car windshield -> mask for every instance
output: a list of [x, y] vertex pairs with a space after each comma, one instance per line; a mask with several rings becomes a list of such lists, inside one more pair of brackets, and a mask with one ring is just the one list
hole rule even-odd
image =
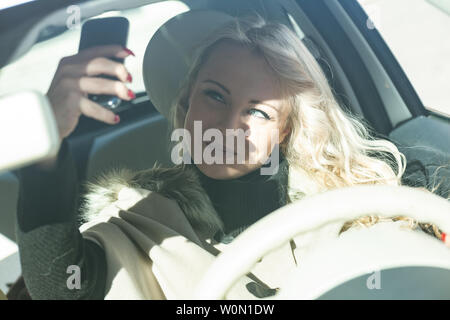
[[0, 3], [0, 10], [6, 9], [15, 6], [23, 4], [34, 1], [37, 1], [35, 0], [2, 0]]
[[373, 27], [377, 29], [395, 56], [417, 92], [426, 108], [450, 116], [450, 94], [449, 85], [450, 63], [450, 42], [448, 36], [450, 29], [450, 0], [359, 0], [369, 17], [368, 28]]
[[[59, 35], [34, 45], [32, 49], [16, 61], [3, 68], [0, 73], [0, 95], [17, 90], [33, 89], [45, 94], [49, 87], [54, 74], [57, 68], [59, 60], [65, 56], [77, 54], [81, 31], [81, 25], [74, 25], [67, 31]], [[134, 9], [108, 12], [93, 18], [116, 16], [123, 16], [129, 20], [130, 26], [127, 46], [136, 54], [136, 59], [127, 59], [125, 63], [133, 78], [133, 82], [129, 85], [132, 90], [137, 93], [145, 91], [141, 69], [145, 50], [150, 38], [163, 23], [178, 14], [190, 10], [182, 1], [165, 1], [144, 6]], [[11, 1], [10, 5], [16, 4], [18, 1]]]

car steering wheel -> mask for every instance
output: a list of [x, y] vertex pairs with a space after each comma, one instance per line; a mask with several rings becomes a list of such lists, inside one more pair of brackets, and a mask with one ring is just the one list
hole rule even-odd
[[424, 190], [403, 186], [362, 185], [337, 189], [314, 195], [280, 208], [262, 219], [250, 227], [233, 241], [226, 250], [217, 257], [197, 287], [194, 298], [203, 300], [212, 299], [223, 299], [228, 291], [238, 279], [247, 274], [260, 258], [266, 253], [280, 246], [296, 236], [322, 227], [330, 223], [345, 222], [363, 216], [375, 213], [381, 217], [406, 216], [421, 222], [433, 223], [446, 233], [450, 232], [450, 204], [443, 198]]

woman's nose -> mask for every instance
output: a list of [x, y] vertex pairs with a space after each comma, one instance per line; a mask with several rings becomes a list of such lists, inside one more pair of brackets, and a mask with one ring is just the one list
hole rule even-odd
[[226, 130], [227, 129], [235, 131], [240, 131], [239, 129], [243, 130], [244, 132], [249, 129], [249, 125], [246, 122], [246, 117], [243, 116], [241, 111], [231, 108], [227, 114], [223, 116], [222, 121], [222, 128], [224, 131], [224, 135]]

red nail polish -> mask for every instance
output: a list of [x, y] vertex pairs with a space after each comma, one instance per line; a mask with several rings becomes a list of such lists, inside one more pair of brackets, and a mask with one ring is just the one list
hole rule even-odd
[[124, 50], [130, 55], [135, 56], [135, 54], [129, 49], [125, 47], [124, 46]]
[[131, 83], [132, 82], [132, 78], [131, 74], [128, 74], [127, 79], [127, 81]]
[[117, 115], [115, 115], [114, 122], [117, 123], [120, 121], [120, 117]]
[[446, 233], [442, 233], [441, 235], [441, 239], [445, 244], [446, 240], [446, 235], [447, 237]]
[[134, 99], [135, 97], [135, 96], [134, 92], [130, 89], [128, 91], [128, 96], [130, 99]]

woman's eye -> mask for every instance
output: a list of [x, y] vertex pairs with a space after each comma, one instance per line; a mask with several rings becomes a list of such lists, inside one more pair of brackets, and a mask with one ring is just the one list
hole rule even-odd
[[256, 109], [250, 109], [249, 112], [249, 114], [254, 115], [259, 118], [263, 118], [269, 120], [270, 120], [270, 118], [268, 114], [260, 110]]
[[223, 96], [219, 93], [213, 90], [205, 90], [204, 93], [206, 95], [214, 100], [219, 101], [217, 102], [225, 103], [225, 100]]

